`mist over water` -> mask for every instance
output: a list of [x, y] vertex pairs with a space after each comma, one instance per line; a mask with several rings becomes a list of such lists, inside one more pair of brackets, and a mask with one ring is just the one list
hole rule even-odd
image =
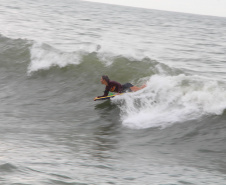
[[[225, 184], [226, 176], [226, 150], [225, 146], [226, 122], [226, 63], [225, 59], [226, 19], [213, 17], [184, 14], [107, 5], [73, 0], [59, 1], [26, 1], [2, 1], [1, 5], [0, 30], [0, 77], [1, 81], [0, 132], [0, 184], [147, 184]], [[113, 80], [123, 83], [129, 82], [140, 87], [146, 83], [147, 87], [134, 93], [127, 93], [110, 100], [94, 102], [93, 97], [103, 94], [104, 86], [100, 84], [100, 76], [106, 74]]]

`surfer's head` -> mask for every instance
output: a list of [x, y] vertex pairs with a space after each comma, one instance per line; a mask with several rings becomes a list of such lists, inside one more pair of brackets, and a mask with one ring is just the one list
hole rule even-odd
[[110, 81], [108, 76], [107, 75], [103, 75], [101, 79], [101, 83], [105, 85], [108, 85], [109, 81]]

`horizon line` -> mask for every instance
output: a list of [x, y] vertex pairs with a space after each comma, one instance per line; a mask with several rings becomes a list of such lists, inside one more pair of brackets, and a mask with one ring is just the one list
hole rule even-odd
[[82, 0], [80, 1], [85, 1], [90, 2], [103, 4], [112, 5], [127, 7], [139, 8], [143, 9], [152, 10], [164, 11], [178, 13], [192, 14], [195, 15], [208, 16], [215, 17], [226, 18], [226, 14], [224, 15], [219, 15], [208, 13], [196, 12], [184, 11], [174, 10], [159, 8], [149, 7], [137, 6], [125, 4], [120, 4], [109, 2], [103, 2], [100, 0]]

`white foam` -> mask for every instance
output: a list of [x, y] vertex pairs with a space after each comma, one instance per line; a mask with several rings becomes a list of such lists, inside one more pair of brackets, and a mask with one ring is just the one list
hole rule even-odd
[[225, 84], [220, 84], [216, 81], [210, 81], [197, 76], [189, 76], [181, 75], [175, 76], [155, 75], [150, 78], [145, 89], [118, 97], [112, 100], [113, 102], [118, 103], [121, 110], [121, 117], [123, 125], [133, 128], [139, 129], [153, 127], [159, 127], [163, 128], [178, 122], [182, 122], [199, 118], [206, 115], [221, 115], [226, 107], [226, 101]]
[[39, 70], [48, 69], [53, 66], [64, 67], [70, 64], [74, 64], [76, 65], [80, 63], [80, 52], [62, 52], [47, 45], [39, 43], [35, 43], [31, 46], [30, 50], [31, 58], [31, 62], [28, 67], [28, 74]]

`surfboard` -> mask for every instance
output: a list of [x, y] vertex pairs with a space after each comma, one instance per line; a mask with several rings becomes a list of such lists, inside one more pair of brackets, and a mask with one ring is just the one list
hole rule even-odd
[[114, 96], [125, 94], [123, 93], [119, 94], [117, 94], [106, 96], [100, 97], [95, 99], [94, 101], [99, 100], [106, 100], [112, 98], [116, 97]]

